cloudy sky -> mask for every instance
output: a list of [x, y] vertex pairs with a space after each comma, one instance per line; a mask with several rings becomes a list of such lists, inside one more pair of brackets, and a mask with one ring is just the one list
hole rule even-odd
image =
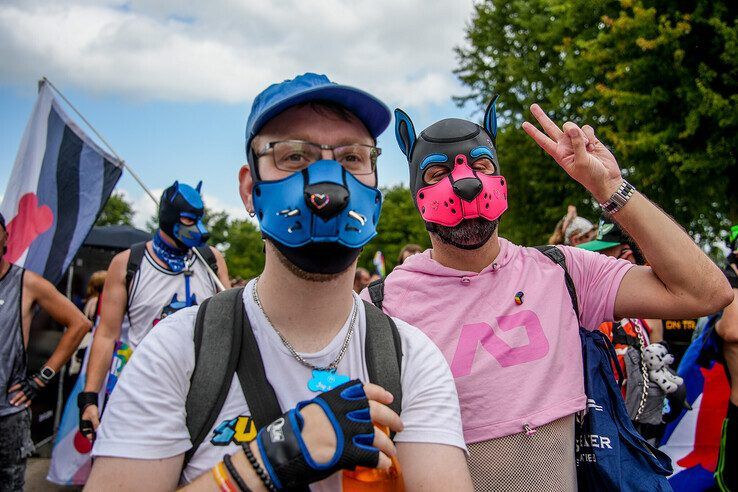
[[[0, 4], [0, 193], [5, 189], [20, 139], [34, 102], [37, 80], [45, 75], [77, 106], [152, 189], [161, 190], [177, 179], [193, 184], [202, 178], [206, 204], [240, 217], [245, 215], [236, 189], [236, 173], [242, 161], [245, 122], [253, 97], [269, 84], [308, 71], [327, 73], [336, 82], [358, 86], [380, 97], [392, 108], [399, 106], [410, 113], [418, 129], [446, 116], [471, 117], [474, 107], [456, 108], [450, 96], [465, 94], [452, 72], [456, 65], [454, 47], [464, 44], [464, 30], [471, 16], [473, 0], [374, 0], [268, 1], [258, 0], [212, 0], [205, 2], [184, 2], [171, 0], [111, 1], [73, 0], [65, 1], [3, 0]], [[406, 163], [394, 140], [394, 131], [387, 131], [379, 140], [384, 152], [379, 165], [380, 184], [407, 183]], [[153, 206], [129, 175], [123, 177], [118, 186], [137, 206], [136, 224], [143, 225], [153, 212]]]

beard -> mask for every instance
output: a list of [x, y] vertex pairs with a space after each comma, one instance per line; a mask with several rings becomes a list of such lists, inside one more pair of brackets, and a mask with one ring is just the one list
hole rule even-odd
[[482, 218], [477, 218], [473, 219], [465, 219], [455, 226], [451, 227], [433, 224], [429, 231], [436, 234], [443, 242], [450, 245], [461, 249], [470, 250], [477, 249], [485, 245], [495, 232], [499, 223], [499, 219], [492, 221]]

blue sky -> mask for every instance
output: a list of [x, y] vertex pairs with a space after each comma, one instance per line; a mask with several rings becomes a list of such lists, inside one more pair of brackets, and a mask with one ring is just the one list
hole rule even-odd
[[[408, 1], [399, 6], [393, 1], [364, 2], [328, 0], [315, 4], [293, 0], [280, 2], [276, 7], [254, 0], [233, 3], [216, 1], [190, 5], [164, 0], [117, 2], [92, 2], [85, 0], [50, 2], [27, 0], [0, 4], [0, 190], [4, 192], [24, 128], [36, 97], [36, 80], [46, 75], [96, 127], [151, 188], [159, 191], [176, 179], [193, 184], [202, 178], [206, 205], [243, 217], [245, 213], [237, 193], [236, 172], [244, 160], [243, 146], [245, 122], [253, 97], [270, 83], [307, 71], [325, 72], [335, 81], [360, 87], [382, 98], [392, 108], [399, 106], [409, 112], [419, 130], [442, 117], [469, 117], [474, 108], [457, 108], [450, 97], [465, 93], [452, 73], [455, 63], [453, 48], [464, 43], [464, 27], [471, 15], [472, 1]], [[383, 150], [379, 165], [380, 185], [407, 183], [407, 167], [390, 127], [378, 141]], [[137, 211], [136, 224], [143, 225], [153, 212], [153, 206], [130, 176], [125, 174], [118, 186], [133, 203]]]

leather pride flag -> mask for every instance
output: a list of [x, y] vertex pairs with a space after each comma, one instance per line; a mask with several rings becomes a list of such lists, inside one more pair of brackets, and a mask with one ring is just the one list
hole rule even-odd
[[48, 84], [43, 81], [29, 122], [25, 130], [0, 209], [5, 218], [9, 236], [5, 258], [10, 262], [38, 273], [54, 284], [60, 280], [96, 220], [122, 173], [122, 163], [99, 148], [63, 111]]

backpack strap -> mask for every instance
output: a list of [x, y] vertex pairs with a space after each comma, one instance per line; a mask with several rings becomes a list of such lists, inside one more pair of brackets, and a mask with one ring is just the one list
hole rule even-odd
[[273, 388], [268, 380], [257, 342], [242, 303], [241, 304], [240, 322], [236, 324], [243, 334], [239, 348], [240, 356], [235, 370], [243, 393], [257, 430], [263, 428], [282, 415], [282, 411]]
[[[393, 401], [388, 406], [399, 415], [401, 411], [403, 394], [401, 380], [401, 371], [403, 354], [400, 335], [394, 320], [380, 309], [364, 300], [366, 323], [365, 356], [368, 374], [371, 382], [380, 386], [391, 393], [394, 397]], [[394, 440], [395, 432], [390, 432], [390, 438]]]
[[364, 301], [366, 324], [365, 354], [368, 373], [371, 382], [379, 385], [394, 395], [394, 401], [388, 406], [400, 415], [402, 402], [401, 367], [403, 355], [400, 336], [396, 325], [392, 319], [378, 308], [370, 303]]
[[[550, 245], [544, 246], [536, 246], [535, 248], [561, 267], [564, 270], [566, 286], [571, 299], [572, 305], [577, 317], [577, 321], [579, 324], [579, 317], [578, 300], [575, 286], [573, 280], [570, 275], [566, 263], [566, 259], [562, 251], [557, 247]], [[598, 337], [601, 342], [604, 346], [611, 363], [617, 372], [618, 376], [616, 381], [620, 387], [625, 379], [612, 343], [603, 333], [598, 330], [592, 330], [593, 337]], [[580, 334], [582, 330], [580, 327]]]
[[572, 302], [572, 306], [576, 314], [578, 323], [580, 318], [579, 311], [578, 299], [574, 283], [568, 271], [566, 263], [566, 259], [562, 251], [557, 247], [550, 245], [543, 246], [536, 246], [535, 248], [545, 255], [552, 261], [560, 266], [564, 270], [566, 287]]
[[196, 248], [212, 271], [217, 275], [218, 273], [218, 269], [217, 260], [212, 250], [209, 245], [206, 244]]
[[242, 296], [244, 288], [223, 291], [204, 301], [198, 309], [194, 332], [195, 367], [190, 382], [190, 387], [186, 400], [186, 422], [193, 446], [185, 454], [183, 469], [207, 436], [216, 420], [231, 386], [232, 378], [238, 362], [242, 336], [240, 318], [245, 317]]
[[130, 291], [130, 286], [136, 273], [139, 269], [146, 250], [146, 245], [147, 241], [136, 243], [130, 247], [130, 252], [126, 270], [125, 285], [126, 283], [126, 290], [127, 296]]
[[370, 283], [367, 288], [369, 293], [372, 304], [378, 308], [382, 310], [382, 304], [384, 297], [384, 278], [380, 278]]

